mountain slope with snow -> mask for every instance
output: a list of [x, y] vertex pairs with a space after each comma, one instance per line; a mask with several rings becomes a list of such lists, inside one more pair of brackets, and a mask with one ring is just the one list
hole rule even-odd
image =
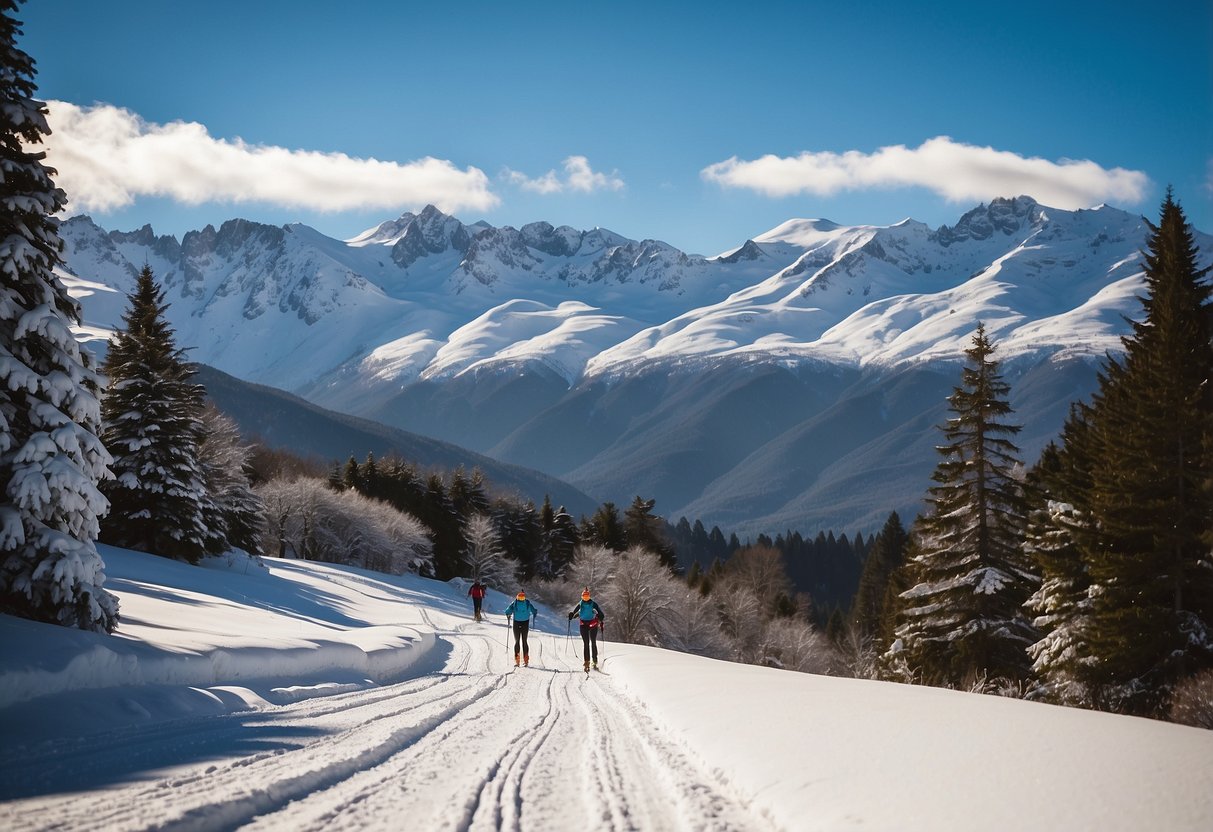
[[505, 595], [489, 593], [487, 623], [472, 623], [465, 585], [290, 560], [207, 559], [202, 568], [102, 545], [110, 589], [120, 598], [123, 622], [113, 637], [0, 616], [0, 820], [8, 831], [75, 828], [137, 829], [395, 830], [405, 816], [416, 828], [519, 829], [872, 829], [1203, 830], [1213, 825], [1213, 732], [1140, 719], [937, 689], [819, 676], [723, 662], [639, 646], [603, 643], [602, 673], [584, 674], [565, 637], [560, 615], [541, 604], [530, 667], [514, 671], [503, 644]]
[[[169, 317], [192, 358], [243, 379], [284, 389], [328, 408], [433, 436], [568, 480], [596, 498], [626, 503], [638, 493], [657, 498], [662, 513], [697, 517], [748, 533], [839, 524], [874, 531], [890, 509], [913, 513], [933, 461], [933, 432], [953, 375], [978, 321], [986, 324], [1021, 402], [1026, 462], [1056, 433], [1069, 403], [1092, 389], [1099, 359], [1118, 348], [1139, 308], [1144, 219], [1111, 207], [1062, 212], [1021, 196], [975, 207], [952, 225], [934, 229], [910, 220], [891, 226], [840, 226], [824, 220], [792, 220], [714, 258], [689, 255], [656, 240], [633, 241], [601, 228], [585, 231], [533, 222], [519, 229], [464, 223], [431, 207], [381, 224], [350, 241], [335, 241], [301, 225], [276, 228], [235, 220], [176, 239], [151, 232], [105, 232], [83, 216], [63, 223], [69, 284], [85, 308], [81, 335], [102, 346], [105, 332], [116, 326], [135, 273], [146, 261], [165, 285]], [[847, 470], [881, 463], [884, 437], [901, 432], [901, 476], [879, 479], [865, 497]], [[762, 494], [758, 464], [794, 447], [783, 485]], [[862, 399], [879, 408], [876, 418], [845, 426], [840, 405]], [[936, 398], [931, 415], [908, 379], [916, 376]], [[734, 485], [754, 494], [742, 516], [728, 492]], [[767, 378], [747, 414], [744, 397], [754, 375]], [[1213, 237], [1196, 234], [1205, 262], [1213, 262]], [[907, 394], [872, 394], [886, 384]]]

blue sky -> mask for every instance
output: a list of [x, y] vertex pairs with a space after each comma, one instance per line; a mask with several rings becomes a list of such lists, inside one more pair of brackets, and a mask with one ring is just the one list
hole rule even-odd
[[793, 217], [823, 217], [845, 224], [887, 224], [909, 217], [940, 226], [990, 196], [1026, 193], [1062, 208], [1110, 203], [1153, 218], [1170, 183], [1197, 229], [1213, 232], [1213, 5], [1207, 2], [891, 3], [515, 3], [109, 2], [36, 0], [21, 7], [22, 47], [37, 60], [39, 96], [51, 102], [50, 160], [74, 205], [108, 228], [130, 229], [150, 222], [158, 232], [175, 234], [237, 216], [278, 224], [299, 220], [340, 238], [432, 201], [464, 220], [519, 225], [536, 220], [661, 239], [690, 252], [716, 254]]

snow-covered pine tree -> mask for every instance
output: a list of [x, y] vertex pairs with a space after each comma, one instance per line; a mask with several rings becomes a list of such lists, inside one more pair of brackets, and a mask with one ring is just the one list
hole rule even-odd
[[1076, 542], [1091, 532], [1087, 501], [1090, 491], [1090, 426], [1085, 405], [1074, 405], [1064, 427], [1061, 446], [1050, 443], [1027, 478], [1031, 503], [1025, 535], [1025, 549], [1042, 581], [1027, 603], [1027, 609], [1035, 614], [1034, 625], [1041, 631], [1041, 639], [1029, 648], [1036, 683], [1032, 696], [1065, 704], [1090, 706], [1092, 702], [1091, 692], [1084, 682], [1085, 668], [1092, 660], [1084, 629], [1090, 609], [1090, 577]]
[[212, 543], [211, 548], [225, 549], [234, 547], [258, 555], [264, 538], [265, 507], [250, 484], [249, 469], [253, 448], [243, 444], [239, 429], [233, 420], [210, 405], [205, 408], [202, 418], [204, 433], [199, 452], [208, 492], [213, 498], [218, 515], [210, 520], [210, 533], [220, 538]]
[[204, 388], [191, 382], [196, 371], [184, 360], [184, 351], [175, 345], [173, 331], [164, 316], [167, 305], [148, 265], [139, 275], [124, 318], [125, 328], [113, 337], [103, 369], [110, 381], [102, 400], [103, 438], [114, 459], [112, 466], [115, 478], [104, 485], [112, 510], [102, 526], [102, 539], [108, 543], [192, 562], [225, 548], [208, 527], [217, 513], [198, 456], [203, 433], [201, 417], [204, 401]]
[[578, 530], [576, 522], [563, 505], [553, 509], [549, 498], [545, 495], [544, 505], [541, 511], [541, 524], [550, 572], [549, 577], [562, 576], [573, 559], [578, 540]]
[[981, 675], [1014, 679], [1028, 675], [1027, 647], [1039, 639], [1022, 609], [1036, 583], [1020, 544], [1023, 517], [1021, 487], [1015, 476], [1018, 449], [1009, 438], [1021, 429], [1006, 420], [1012, 411], [1007, 399], [1009, 390], [992, 355], [995, 348], [979, 323], [962, 372], [962, 383], [948, 399], [953, 415], [942, 428], [947, 443], [937, 448], [943, 458], [931, 477], [937, 484], [929, 489], [928, 512], [915, 526], [916, 544], [910, 570], [914, 584], [900, 596], [904, 603], [897, 616], [896, 640], [889, 651], [904, 660], [915, 677], [928, 684], [964, 685], [969, 678]]
[[1140, 714], [1159, 714], [1175, 682], [1213, 664], [1213, 559], [1208, 540], [1213, 524], [1213, 501], [1208, 489], [1213, 470], [1213, 290], [1207, 270], [1198, 268], [1197, 246], [1182, 210], [1168, 190], [1158, 226], [1150, 225], [1144, 265], [1147, 293], [1143, 299], [1144, 317], [1124, 340], [1125, 356], [1106, 365], [1090, 409], [1095, 448], [1090, 497], [1091, 527], [1098, 532], [1078, 542], [1093, 585], [1087, 634], [1094, 657], [1089, 680], [1101, 694], [1100, 706]]
[[66, 196], [52, 181], [54, 171], [43, 164], [45, 153], [26, 151], [49, 134], [44, 105], [34, 99], [34, 61], [15, 45], [20, 29], [14, 0], [0, 0], [0, 249], [0, 583], [0, 612], [95, 631], [112, 631], [118, 622], [118, 599], [103, 589], [105, 567], [95, 547], [99, 518], [108, 508], [97, 484], [107, 476], [110, 458], [99, 438], [100, 414], [96, 394], [99, 384], [91, 354], [77, 346], [69, 325], [80, 321], [79, 308], [52, 270], [61, 264], [62, 245], [53, 216], [65, 206]]

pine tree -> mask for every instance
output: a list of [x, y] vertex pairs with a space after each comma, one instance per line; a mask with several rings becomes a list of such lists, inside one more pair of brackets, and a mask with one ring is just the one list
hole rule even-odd
[[850, 612], [852, 626], [861, 639], [870, 640], [877, 634], [882, 616], [885, 594], [891, 575], [903, 563], [908, 536], [896, 511], [889, 515], [881, 531], [877, 536], [864, 563], [857, 591]]
[[657, 555], [662, 564], [671, 570], [676, 567], [676, 556], [673, 548], [666, 539], [663, 531], [664, 523], [662, 518], [652, 513], [656, 501], [652, 499], [646, 500], [637, 495], [631, 505], [624, 513], [624, 536], [628, 546], [642, 548]]
[[196, 563], [205, 554], [223, 550], [222, 543], [207, 528], [217, 513], [199, 461], [199, 448], [204, 432], [201, 419], [204, 401], [204, 388], [191, 382], [196, 370], [184, 360], [184, 350], [176, 346], [172, 329], [165, 318], [166, 303], [149, 266], [142, 268], [123, 320], [126, 328], [113, 336], [103, 369], [110, 381], [102, 402], [103, 438], [114, 459], [112, 467], [116, 479], [104, 486], [112, 509], [102, 528], [102, 540], [117, 545]]
[[975, 674], [1009, 678], [1024, 678], [1028, 669], [1026, 648], [1038, 639], [1022, 609], [1036, 582], [1021, 551], [1022, 499], [1015, 473], [1018, 449], [1009, 438], [1021, 429], [1007, 421], [1012, 409], [1007, 401], [1009, 386], [1002, 380], [985, 327], [979, 324], [967, 356], [961, 384], [948, 399], [953, 415], [942, 429], [947, 444], [937, 448], [943, 457], [932, 476], [936, 484], [928, 490], [929, 511], [916, 526], [917, 551], [910, 567], [915, 584], [904, 593], [892, 652], [900, 652], [912, 672], [924, 682], [959, 685]]
[[618, 552], [623, 551], [627, 544], [623, 526], [620, 520], [617, 508], [614, 503], [609, 501], [603, 503], [589, 520], [585, 524], [581, 535], [583, 540], [601, 545]]
[[1124, 358], [1108, 361], [1092, 404], [1095, 453], [1091, 473], [1090, 526], [1098, 532], [1077, 541], [1093, 585], [1087, 635], [1093, 655], [1088, 681], [1101, 692], [1100, 706], [1142, 714], [1158, 713], [1175, 681], [1213, 663], [1213, 557], [1206, 539], [1213, 527], [1213, 502], [1206, 488], [1213, 474], [1213, 307], [1207, 269], [1197, 268], [1197, 248], [1183, 212], [1168, 190], [1157, 227], [1150, 223], [1144, 266], [1147, 293], [1143, 299], [1144, 317], [1124, 340]]
[[1050, 443], [1029, 475], [1026, 483], [1031, 503], [1025, 535], [1025, 549], [1041, 578], [1040, 586], [1027, 603], [1027, 609], [1035, 613], [1034, 623], [1043, 637], [1029, 649], [1037, 685], [1033, 696], [1064, 704], [1091, 705], [1091, 695], [1084, 682], [1085, 668], [1092, 660], [1085, 628], [1090, 608], [1090, 578], [1076, 541], [1090, 534], [1088, 496], [1090, 492], [1090, 427], [1085, 406], [1075, 405], [1063, 429], [1061, 446]]
[[105, 566], [97, 552], [98, 520], [108, 506], [97, 485], [106, 475], [110, 457], [99, 438], [100, 416], [96, 393], [99, 383], [92, 356], [77, 345], [69, 326], [80, 321], [79, 308], [52, 270], [61, 264], [62, 245], [53, 216], [64, 208], [67, 196], [52, 183], [53, 170], [42, 163], [46, 153], [26, 151], [49, 134], [44, 104], [35, 100], [34, 61], [15, 45], [21, 27], [13, 15], [18, 5], [11, 0], [0, 0], [0, 259], [0, 607], [0, 612], [87, 630], [111, 632], [118, 623], [118, 599], [103, 589]]

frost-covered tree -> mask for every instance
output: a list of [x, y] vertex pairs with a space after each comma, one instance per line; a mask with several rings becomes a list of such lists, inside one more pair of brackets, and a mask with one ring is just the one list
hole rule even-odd
[[713, 600], [692, 588], [680, 588], [673, 594], [668, 613], [663, 622], [660, 637], [662, 646], [679, 651], [719, 659], [728, 658], [730, 651], [730, 645], [721, 628], [719, 618]]
[[252, 447], [243, 443], [238, 426], [233, 420], [220, 412], [212, 405], [208, 405], [201, 414], [204, 433], [198, 450], [207, 489], [213, 500], [217, 511], [210, 521], [210, 535], [215, 539], [209, 548], [214, 549], [238, 548], [250, 553], [259, 554], [264, 535], [265, 509], [250, 483]]
[[204, 431], [201, 418], [204, 404], [204, 389], [191, 381], [196, 370], [184, 360], [184, 350], [176, 346], [173, 331], [165, 318], [166, 302], [149, 266], [143, 267], [123, 318], [125, 327], [112, 338], [103, 369], [110, 381], [102, 400], [103, 439], [113, 458], [114, 479], [103, 486], [112, 508], [102, 527], [102, 540], [117, 545], [196, 563], [205, 554], [223, 551], [222, 538], [211, 533], [210, 526], [217, 514], [198, 455]]
[[578, 590], [584, 587], [590, 587], [593, 593], [597, 593], [600, 586], [604, 586], [612, 579], [615, 566], [618, 560], [618, 554], [604, 546], [591, 544], [582, 544], [575, 549], [574, 559], [567, 573], [568, 582]]
[[763, 664], [801, 672], [829, 674], [838, 662], [838, 655], [830, 641], [805, 621], [792, 618], [774, 618], [767, 622], [760, 651]]
[[267, 510], [267, 550], [279, 549], [284, 555], [303, 559], [354, 565], [391, 574], [415, 573], [432, 575], [432, 547], [425, 527], [414, 518], [381, 501], [373, 500], [351, 490], [334, 492], [323, 479], [301, 478], [294, 480], [272, 480], [258, 487], [257, 492]]
[[617, 557], [612, 579], [602, 597], [605, 610], [609, 608], [608, 618], [611, 624], [612, 639], [625, 642], [656, 645], [660, 643], [659, 636], [665, 627], [675, 598], [682, 588], [656, 553], [637, 547], [630, 547]]
[[66, 196], [52, 181], [54, 171], [43, 163], [46, 153], [29, 150], [49, 134], [44, 104], [35, 100], [34, 61], [15, 45], [20, 29], [13, 0], [0, 0], [0, 349], [0, 612], [93, 631], [112, 631], [118, 622], [118, 599], [103, 589], [105, 567], [96, 549], [98, 519], [108, 507], [97, 485], [106, 477], [110, 457], [99, 438], [100, 416], [96, 394], [99, 384], [91, 355], [76, 343], [69, 326], [80, 321], [79, 308], [52, 270], [61, 264], [62, 245], [53, 216], [65, 206]]
[[508, 590], [513, 577], [514, 567], [505, 557], [493, 519], [487, 515], [478, 513], [471, 516], [465, 524], [464, 532], [466, 543], [464, 558], [472, 579], [504, 591]]
[[1027, 479], [1033, 502], [1025, 531], [1024, 547], [1042, 581], [1027, 603], [1027, 609], [1036, 616], [1033, 622], [1042, 635], [1029, 649], [1035, 683], [1031, 696], [1070, 705], [1092, 705], [1094, 697], [1085, 680], [1093, 659], [1086, 630], [1090, 611], [1090, 577], [1078, 543], [1094, 533], [1089, 518], [1091, 429], [1085, 406], [1075, 405], [1062, 431], [1062, 445], [1049, 444]]
[[761, 599], [754, 590], [742, 584], [730, 576], [726, 576], [713, 589], [711, 597], [715, 604], [722, 629], [731, 641], [733, 658], [738, 661], [751, 664], [765, 664], [766, 626], [769, 619]]
[[772, 546], [758, 545], [744, 548], [736, 552], [728, 559], [725, 568], [729, 586], [745, 588], [753, 593], [758, 600], [761, 612], [768, 616], [776, 614], [780, 609], [781, 601], [787, 601], [794, 587], [788, 575], [783, 554]]
[[902, 594], [903, 604], [897, 616], [896, 640], [890, 649], [904, 660], [919, 679], [928, 683], [958, 685], [977, 673], [1014, 679], [1026, 676], [1028, 669], [1027, 647], [1038, 639], [1022, 608], [1037, 582], [1020, 547], [1023, 522], [1021, 486], [1016, 477], [1018, 449], [1009, 438], [1021, 429], [1010, 422], [1009, 387], [1003, 380], [983, 325], [978, 325], [962, 374], [962, 383], [948, 399], [953, 414], [941, 429], [947, 442], [938, 448], [942, 458], [931, 478], [937, 484], [929, 489], [928, 512], [916, 525], [916, 550], [909, 567], [915, 584]]

